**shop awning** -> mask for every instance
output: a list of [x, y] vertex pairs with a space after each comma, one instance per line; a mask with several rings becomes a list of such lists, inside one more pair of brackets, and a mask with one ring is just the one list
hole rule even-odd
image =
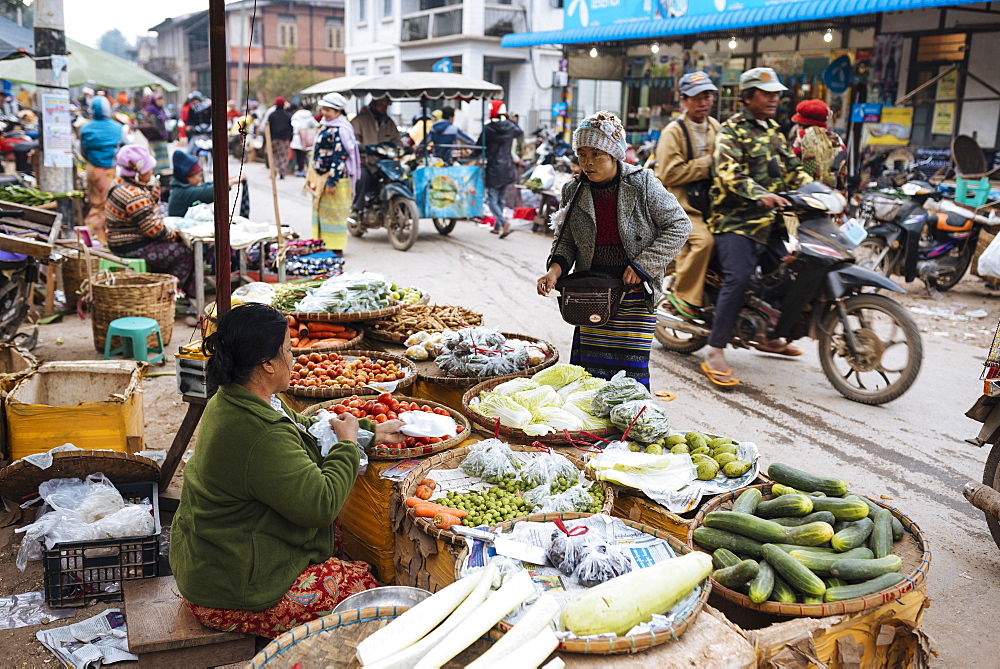
[[559, 30], [507, 34], [502, 39], [502, 47], [525, 47], [552, 44], [556, 45], [600, 43], [724, 32], [761, 26], [785, 24], [856, 16], [888, 11], [897, 11], [964, 4], [953, 0], [812, 0], [798, 1], [793, 0], [754, 8], [651, 20], [633, 20]]

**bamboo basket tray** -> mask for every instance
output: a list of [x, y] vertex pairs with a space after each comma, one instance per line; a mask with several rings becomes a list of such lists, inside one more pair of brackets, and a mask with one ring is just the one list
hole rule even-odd
[[[607, 655], [639, 652], [678, 639], [694, 621], [707, 602], [713, 586], [718, 587], [707, 577], [700, 586], [701, 594], [690, 613], [676, 620], [669, 631], [650, 632], [629, 636], [604, 637], [589, 639], [571, 639], [561, 640], [557, 650], [585, 654]], [[558, 518], [564, 520], [571, 520], [589, 517], [595, 514], [583, 513], [556, 513], [552, 514], [537, 514], [504, 522], [492, 529], [496, 532], [508, 532], [514, 524], [521, 521], [544, 522], [553, 521]], [[640, 523], [619, 519], [628, 526], [667, 542], [678, 556], [690, 553], [692, 549], [679, 540], [663, 531]], [[467, 557], [468, 550], [464, 549], [457, 558], [455, 565], [455, 580], [461, 579], [461, 567]], [[502, 620], [496, 627], [504, 634], [514, 626]]]
[[292, 348], [293, 355], [297, 356], [314, 352], [323, 353], [336, 352], [353, 349], [360, 345], [366, 333], [364, 328], [360, 327], [354, 328], [358, 334], [350, 340], [341, 344], [337, 344], [314, 348]]
[[[403, 396], [393, 396], [397, 401], [416, 402], [436, 408], [442, 408], [448, 410], [450, 415], [462, 429], [456, 436], [436, 444], [432, 444], [411, 448], [374, 447], [367, 451], [368, 456], [373, 459], [390, 460], [424, 457], [453, 448], [467, 439], [470, 433], [470, 426], [467, 420], [462, 414], [447, 406], [433, 401]], [[339, 403], [339, 400], [330, 400], [308, 407], [301, 413], [305, 416], [311, 416], [317, 412]], [[368, 400], [375, 400], [377, 395], [359, 395], [359, 399]]]
[[[769, 601], [758, 604], [751, 602], [748, 596], [725, 587], [713, 581], [714, 590], [726, 599], [746, 608], [784, 616], [801, 617], [822, 617], [859, 612], [878, 607], [895, 600], [904, 594], [918, 587], [925, 578], [931, 561], [931, 553], [925, 534], [914, 521], [898, 509], [874, 499], [868, 498], [877, 505], [890, 510], [906, 530], [903, 539], [894, 543], [893, 552], [901, 558], [903, 565], [900, 573], [907, 577], [901, 583], [873, 595], [836, 602], [818, 604], [784, 603]], [[692, 523], [688, 536], [688, 545], [698, 550], [704, 550], [695, 544], [693, 537], [694, 530], [701, 526], [705, 515], [711, 511], [731, 509], [734, 501], [746, 488], [741, 488], [715, 497], [702, 506]], [[772, 483], [747, 487], [761, 490], [764, 500], [774, 498], [770, 491]]]
[[[457, 448], [434, 456], [426, 460], [409, 472], [400, 485], [401, 497], [404, 500], [414, 494], [420, 481], [428, 477], [430, 471], [437, 469], [455, 469], [463, 462], [470, 451], [470, 448]], [[425, 533], [448, 543], [465, 546], [465, 539], [446, 529], [436, 528], [427, 518], [417, 518], [414, 509], [408, 508], [406, 512], [412, 522]], [[586, 477], [602, 487], [605, 497], [601, 512], [610, 515], [614, 504], [614, 492], [611, 486], [604, 482], [596, 481], [591, 470], [585, 468], [580, 460], [568, 457], [567, 459], [583, 471]], [[528, 446], [513, 445], [509, 446], [513, 451], [526, 452], [539, 452], [539, 449]]]
[[403, 302], [391, 301], [388, 306], [375, 311], [340, 313], [316, 312], [281, 312], [298, 320], [340, 323], [367, 321], [392, 315], [398, 312], [405, 306]]
[[102, 472], [115, 483], [127, 483], [159, 480], [160, 468], [155, 462], [145, 457], [129, 453], [100, 450], [60, 451], [52, 454], [53, 464], [45, 470], [23, 460], [19, 460], [0, 470], [0, 490], [5, 498], [20, 504], [27, 498], [37, 494], [40, 483], [55, 478], [83, 478], [94, 472]]
[[[403, 379], [395, 382], [397, 385], [393, 392], [408, 388], [416, 381], [417, 377], [415, 366], [413, 362], [403, 357], [376, 351], [350, 350], [344, 350], [335, 352], [344, 357], [365, 357], [390, 360], [406, 371]], [[286, 393], [292, 395], [302, 397], [311, 397], [327, 399], [346, 397], [357, 394], [368, 389], [383, 392], [375, 386], [359, 388], [329, 388], [303, 387], [290, 385]], [[309, 352], [319, 352], [310, 350]]]
[[591, 431], [564, 431], [537, 437], [526, 435], [522, 429], [499, 425], [496, 419], [491, 419], [474, 411], [470, 407], [470, 402], [482, 392], [491, 390], [502, 383], [508, 380], [512, 377], [496, 377], [483, 382], [471, 388], [462, 397], [462, 410], [477, 430], [494, 435], [499, 428], [499, 435], [521, 440], [539, 440], [549, 444], [570, 444], [575, 441], [593, 442], [593, 437], [607, 437], [614, 434], [620, 434], [622, 430], [612, 427]]
[[[371, 324], [368, 330], [368, 335], [371, 339], [388, 343], [393, 343], [402, 345], [411, 334], [402, 334], [390, 332], [378, 329], [379, 322]], [[483, 318], [482, 314], [477, 314], [479, 318], [477, 323], [468, 323], [464, 325], [467, 327], [472, 327], [481, 326]], [[436, 333], [442, 330], [427, 330], [427, 332]], [[401, 315], [405, 312], [405, 308], [395, 316]], [[418, 305], [426, 304], [423, 300], [418, 303]]]

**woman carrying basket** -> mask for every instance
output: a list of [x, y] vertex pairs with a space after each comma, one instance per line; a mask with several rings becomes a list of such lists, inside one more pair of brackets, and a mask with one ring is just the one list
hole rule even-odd
[[674, 196], [667, 192], [651, 171], [624, 163], [626, 149], [625, 132], [619, 119], [609, 112], [601, 111], [585, 119], [573, 133], [573, 147], [579, 159], [583, 174], [564, 185], [561, 202], [567, 203], [552, 217], [557, 229], [547, 265], [549, 271], [537, 280], [537, 292], [544, 297], [554, 288], [557, 280], [572, 270], [597, 272], [622, 279], [627, 290], [615, 317], [599, 327], [578, 326], [574, 332], [570, 363], [582, 366], [594, 376], [609, 379], [620, 370], [649, 387], [649, 356], [656, 323], [655, 308], [661, 297], [661, 282], [668, 264], [682, 248], [691, 230], [691, 223]]

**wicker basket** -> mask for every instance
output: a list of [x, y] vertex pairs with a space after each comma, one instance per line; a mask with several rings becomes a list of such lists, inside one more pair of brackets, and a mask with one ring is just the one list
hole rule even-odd
[[[434, 456], [426, 460], [409, 472], [400, 485], [402, 500], [413, 496], [420, 481], [428, 477], [429, 472], [435, 469], [455, 469], [463, 462], [470, 451], [470, 448], [457, 448]], [[416, 517], [414, 509], [408, 508], [407, 514], [412, 522], [427, 534], [440, 539], [445, 542], [464, 546], [465, 539], [448, 530], [436, 528], [428, 519]], [[605, 498], [602, 512], [610, 515], [614, 504], [614, 491], [607, 483], [596, 481], [591, 471], [583, 466], [582, 462], [573, 458], [567, 458], [576, 466], [582, 469], [586, 477], [602, 487]], [[512, 451], [529, 452], [539, 452], [539, 450], [529, 446], [510, 445]]]
[[84, 284], [97, 270], [98, 264], [96, 259], [92, 257], [88, 259], [83, 257], [70, 257], [61, 265], [63, 280], [63, 288], [67, 307], [71, 308], [76, 306], [77, 301], [82, 297], [80, 293]]
[[[801, 617], [821, 617], [859, 612], [881, 606], [896, 599], [919, 586], [926, 576], [931, 559], [931, 552], [923, 532], [912, 519], [894, 507], [890, 507], [877, 500], [868, 498], [877, 505], [889, 509], [902, 524], [906, 532], [902, 540], [894, 544], [893, 552], [902, 559], [903, 565], [901, 572], [907, 577], [901, 583], [873, 595], [836, 602], [817, 604], [784, 603], [769, 601], [758, 604], [751, 602], [748, 596], [725, 587], [713, 581], [714, 590], [726, 599], [746, 608], [784, 616]], [[702, 551], [694, 542], [693, 531], [702, 525], [705, 515], [716, 510], [729, 510], [738, 496], [749, 488], [741, 488], [715, 497], [701, 507], [693, 522], [688, 538], [688, 545]], [[770, 491], [773, 484], [748, 486], [761, 490], [764, 500], [775, 497]]]
[[417, 365], [418, 376], [423, 380], [440, 385], [467, 388], [480, 384], [485, 380], [493, 380], [502, 381], [517, 377], [530, 376], [557, 363], [559, 358], [559, 351], [555, 346], [548, 342], [538, 338], [522, 334], [501, 332], [507, 338], [545, 344], [550, 352], [550, 356], [546, 360], [539, 364], [518, 372], [496, 377], [453, 377], [447, 375], [431, 360]]
[[[414, 331], [403, 334], [385, 331], [378, 327], [386, 322], [404, 315], [410, 305], [406, 305], [400, 312], [392, 317], [371, 323], [368, 331], [368, 335], [371, 339], [388, 343], [403, 344], [407, 338], [417, 331]], [[474, 314], [478, 317], [477, 322], [471, 322], [466, 324], [467, 327], [476, 326], [481, 326], [482, 322], [482, 314]], [[442, 330], [426, 330], [431, 333], [439, 332]], [[422, 300], [418, 305], [423, 305], [426, 303]]]
[[103, 272], [91, 278], [91, 287], [93, 298], [92, 325], [95, 348], [103, 354], [108, 329], [111, 322], [121, 317], [146, 317], [154, 319], [158, 322], [164, 348], [171, 343], [175, 313], [175, 302], [178, 279], [172, 275], [151, 273], [136, 274], [126, 271], [117, 273]]
[[[710, 578], [704, 580], [700, 586], [701, 594], [690, 613], [675, 620], [668, 633], [660, 632], [649, 632], [628, 636], [621, 636], [581, 639], [571, 639], [561, 640], [557, 649], [573, 653], [606, 655], [639, 652], [670, 641], [676, 641], [695, 620], [703, 607], [707, 602], [714, 583]], [[515, 523], [525, 520], [533, 522], [549, 522], [557, 519], [571, 520], [589, 517], [595, 514], [583, 513], [561, 513], [557, 514], [538, 514], [516, 519], [499, 524], [493, 531], [508, 532]], [[620, 519], [627, 526], [668, 542], [677, 555], [683, 555], [691, 552], [691, 548], [667, 533], [642, 524]], [[466, 549], [458, 557], [455, 567], [456, 580], [461, 577], [460, 571], [467, 555]], [[505, 633], [513, 627], [509, 623], [502, 621], [498, 625], [499, 630]]]
[[292, 348], [292, 352], [294, 356], [314, 352], [323, 353], [336, 352], [353, 349], [360, 345], [365, 335], [364, 329], [359, 326], [355, 328], [357, 335], [350, 340], [341, 344], [336, 344], [313, 348]]
[[[439, 443], [410, 448], [375, 447], [366, 452], [371, 459], [392, 460], [425, 457], [454, 447], [461, 443], [469, 437], [469, 423], [462, 414], [442, 404], [428, 400], [402, 396], [393, 396], [397, 401], [410, 402], [416, 402], [436, 408], [445, 408], [462, 429], [456, 436]], [[340, 403], [341, 399], [334, 399], [307, 407], [300, 413], [305, 416], [310, 416], [321, 410]], [[358, 398], [365, 400], [375, 400], [377, 395], [365, 395]]]
[[[389, 360], [396, 363], [400, 368], [405, 370], [405, 375], [403, 379], [395, 382], [397, 386], [394, 392], [410, 387], [415, 382], [417, 377], [415, 365], [409, 359], [378, 351], [349, 350], [337, 351], [340, 356], [349, 357], [365, 357]], [[347, 397], [359, 393], [367, 388], [331, 388], [301, 387], [293, 385], [285, 392], [291, 395], [303, 397], [311, 397], [327, 399]]]
[[404, 303], [392, 301], [388, 306], [378, 310], [363, 312], [337, 313], [317, 312], [282, 312], [293, 317], [297, 320], [339, 323], [367, 321], [392, 315], [403, 309]]
[[95, 472], [102, 472], [114, 483], [132, 483], [158, 480], [160, 467], [153, 461], [140, 455], [110, 451], [81, 450], [52, 453], [52, 466], [44, 470], [23, 460], [19, 460], [0, 470], [0, 489], [5, 497], [20, 504], [26, 499], [37, 494], [40, 483], [55, 478], [83, 478]]

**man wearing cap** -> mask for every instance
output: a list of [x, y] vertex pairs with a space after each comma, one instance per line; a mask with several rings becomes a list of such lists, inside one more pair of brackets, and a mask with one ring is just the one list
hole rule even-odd
[[523, 130], [515, 123], [507, 119], [507, 110], [504, 102], [500, 100], [491, 100], [489, 110], [490, 123], [485, 126], [477, 144], [482, 145], [485, 141], [486, 151], [485, 183], [487, 204], [494, 215], [494, 225], [491, 232], [505, 239], [510, 233], [509, 224], [504, 217], [505, 193], [508, 186], [518, 180], [512, 150], [513, 141], [517, 138], [523, 136]]
[[[351, 121], [359, 147], [388, 143], [400, 147], [404, 146], [395, 122], [386, 113], [391, 102], [387, 96], [370, 101]], [[361, 170], [357, 180], [353, 206], [356, 211], [361, 211], [364, 206], [364, 199], [372, 180], [371, 176], [380, 157], [366, 154], [361, 150], [361, 162], [365, 169]]]
[[[812, 180], [792, 153], [778, 125], [773, 119], [785, 87], [771, 68], [754, 68], [741, 75], [739, 83], [744, 110], [722, 123], [716, 138], [713, 165], [712, 211], [709, 219], [723, 276], [723, 284], [717, 299], [707, 355], [701, 371], [718, 386], [729, 387], [739, 384], [726, 361], [724, 349], [733, 336], [733, 330], [753, 274], [758, 263], [766, 273], [775, 269], [786, 252], [783, 242], [785, 233], [783, 219], [776, 218], [775, 210], [789, 204], [776, 192], [794, 189]], [[761, 351], [789, 356], [801, 355], [801, 350], [779, 339], [753, 344]]]
[[673, 290], [667, 297], [678, 313], [689, 318], [697, 318], [702, 307], [704, 279], [713, 252], [713, 236], [706, 223], [707, 208], [714, 148], [719, 122], [709, 115], [718, 89], [706, 73], [699, 71], [686, 74], [680, 79], [679, 90], [684, 111], [681, 116], [664, 127], [657, 145], [654, 173], [661, 182], [677, 199], [692, 222], [692, 232], [683, 250], [677, 257]]

